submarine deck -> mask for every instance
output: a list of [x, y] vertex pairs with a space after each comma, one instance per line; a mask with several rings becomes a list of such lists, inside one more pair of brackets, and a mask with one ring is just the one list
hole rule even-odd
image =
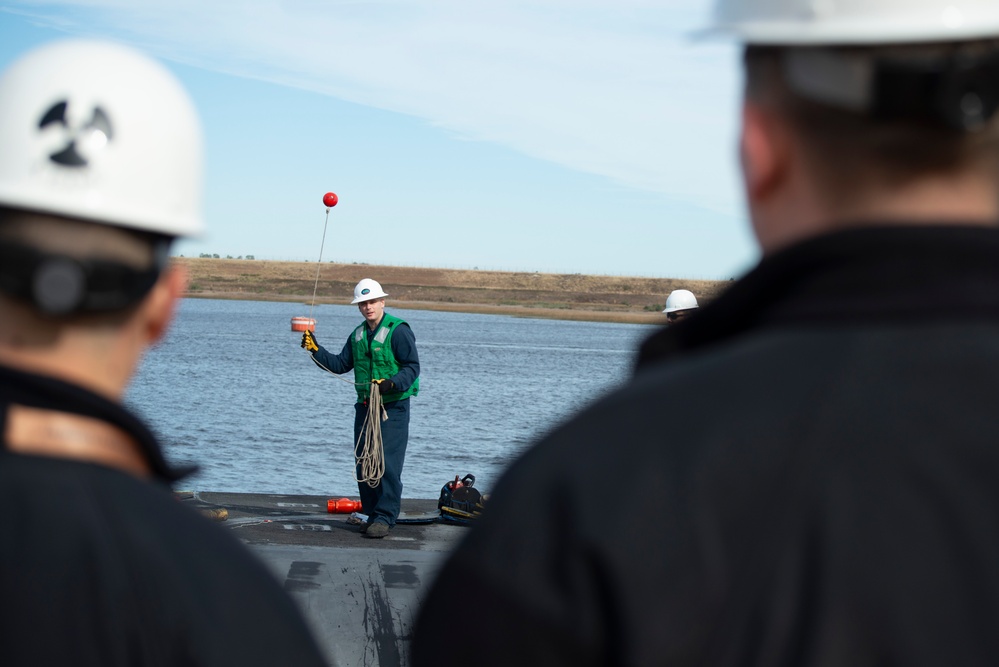
[[302, 609], [330, 663], [342, 667], [368, 666], [389, 667], [408, 664], [408, 648], [415, 616], [427, 583], [431, 580], [447, 554], [468, 529], [463, 526], [432, 521], [439, 515], [436, 500], [403, 500], [400, 521], [427, 521], [423, 523], [398, 523], [384, 539], [369, 539], [360, 534], [358, 526], [347, 523], [348, 515], [327, 513], [326, 496], [199, 492], [177, 492], [179, 499], [229, 529], [268, 565]]

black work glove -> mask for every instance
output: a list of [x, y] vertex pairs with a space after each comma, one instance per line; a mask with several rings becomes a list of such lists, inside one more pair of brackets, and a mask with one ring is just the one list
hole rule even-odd
[[303, 333], [301, 347], [312, 353], [313, 352], [318, 351], [319, 347], [314, 335], [311, 331], [307, 330]]
[[391, 380], [387, 379], [376, 379], [371, 382], [378, 385], [382, 395], [393, 392], [395, 389], [395, 385]]

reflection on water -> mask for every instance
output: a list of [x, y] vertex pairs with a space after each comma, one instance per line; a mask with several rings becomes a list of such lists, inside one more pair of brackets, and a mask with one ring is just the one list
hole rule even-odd
[[[167, 338], [147, 355], [127, 395], [127, 403], [147, 419], [164, 443], [169, 461], [198, 464], [201, 470], [179, 486], [196, 490], [356, 496], [351, 449], [354, 387], [318, 369], [299, 346], [300, 335], [290, 331], [290, 317], [308, 315], [308, 306], [286, 303], [186, 299]], [[507, 464], [537, 436], [628, 377], [637, 343], [653, 329], [642, 325], [572, 322], [398, 309], [389, 304], [389, 311], [407, 320], [415, 331], [422, 366], [420, 395], [412, 400], [410, 438], [403, 478], [406, 497], [436, 498], [442, 484], [456, 474], [475, 473], [478, 486], [486, 492]], [[337, 352], [361, 318], [354, 306], [316, 306], [317, 340]]]

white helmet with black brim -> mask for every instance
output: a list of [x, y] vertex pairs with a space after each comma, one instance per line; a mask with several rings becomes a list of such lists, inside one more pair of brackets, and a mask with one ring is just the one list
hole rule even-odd
[[[797, 95], [824, 105], [885, 120], [927, 121], [960, 132], [974, 132], [984, 128], [999, 110], [999, 49], [973, 51], [959, 48], [962, 43], [999, 38], [999, 3], [995, 0], [717, 0], [712, 26], [701, 34], [730, 35], [750, 47], [780, 47], [785, 82]], [[874, 54], [863, 48], [897, 46], [944, 46], [934, 57]]]
[[379, 283], [372, 279], [367, 278], [362, 280], [354, 287], [354, 297], [350, 304], [357, 304], [366, 301], [383, 298], [389, 295], [384, 291]]
[[175, 77], [163, 66], [131, 48], [99, 41], [65, 40], [42, 46], [27, 53], [0, 75], [0, 206], [156, 233], [170, 237], [196, 236], [203, 231], [201, 200], [203, 159], [201, 130], [193, 104]]

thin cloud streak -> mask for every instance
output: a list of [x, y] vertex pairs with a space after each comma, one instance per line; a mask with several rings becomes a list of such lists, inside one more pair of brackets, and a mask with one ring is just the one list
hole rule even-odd
[[26, 1], [7, 4], [43, 24], [74, 33], [95, 34], [131, 41], [165, 58], [211, 70], [311, 90], [356, 103], [415, 116], [468, 140], [502, 144], [525, 154], [732, 216], [739, 212], [732, 148], [737, 83], [733, 48], [723, 44], [692, 44], [688, 34], [706, 19], [707, 2], [586, 1], [538, 0], [479, 4], [449, 0], [354, 2], [249, 0], [240, 2], [94, 0]]

